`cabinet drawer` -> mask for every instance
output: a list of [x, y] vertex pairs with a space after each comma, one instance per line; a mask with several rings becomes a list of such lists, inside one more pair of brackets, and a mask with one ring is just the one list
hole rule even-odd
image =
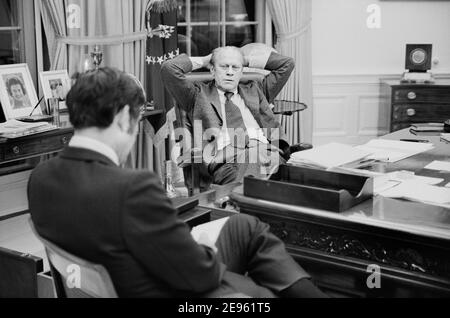
[[71, 133], [63, 135], [55, 136], [42, 139], [38, 139], [25, 141], [19, 141], [15, 143], [11, 143], [6, 146], [4, 150], [4, 160], [8, 161], [17, 159], [24, 158], [42, 153], [47, 153], [60, 150], [69, 142], [72, 135]]
[[403, 122], [409, 122], [413, 123], [422, 122], [443, 122], [447, 119], [450, 119], [450, 105], [423, 104], [402, 104], [398, 105], [392, 105], [392, 123]]
[[393, 90], [393, 103], [447, 103], [450, 107], [450, 86], [443, 86], [439, 87], [413, 87], [397, 88]]

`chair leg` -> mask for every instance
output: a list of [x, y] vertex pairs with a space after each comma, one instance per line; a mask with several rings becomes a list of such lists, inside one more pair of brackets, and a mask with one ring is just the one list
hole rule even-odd
[[191, 151], [191, 163], [190, 167], [191, 171], [191, 182], [189, 186], [188, 192], [190, 197], [191, 197], [194, 195], [195, 183], [195, 173], [194, 158], [194, 153], [195, 152]]

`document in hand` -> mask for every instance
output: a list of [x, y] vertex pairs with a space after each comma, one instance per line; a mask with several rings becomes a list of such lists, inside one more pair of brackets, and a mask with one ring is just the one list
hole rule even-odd
[[374, 139], [363, 145], [357, 146], [354, 148], [372, 153], [368, 158], [386, 162], [396, 162], [419, 153], [427, 151], [434, 147], [432, 143], [426, 143], [412, 142], [391, 140], [379, 139]]
[[325, 145], [319, 146], [308, 150], [297, 152], [291, 155], [291, 157], [288, 163], [301, 166], [323, 169], [327, 169], [361, 161], [371, 154], [372, 152], [354, 147], [349, 145], [337, 143], [330, 143]]
[[210, 243], [215, 245], [221, 231], [226, 222], [228, 221], [229, 217], [225, 217], [217, 220], [201, 224], [192, 228], [191, 234], [195, 241], [199, 243], [206, 239]]

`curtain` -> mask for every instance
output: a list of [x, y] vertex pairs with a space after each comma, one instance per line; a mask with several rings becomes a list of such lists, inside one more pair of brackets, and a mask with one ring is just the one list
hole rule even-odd
[[[42, 17], [48, 44], [52, 70], [67, 69], [70, 75], [78, 71], [83, 71], [83, 63], [97, 44], [103, 53], [103, 60], [100, 66], [112, 66], [134, 75], [143, 83], [145, 78], [144, 60], [146, 46], [145, 11], [148, 0], [43, 0]], [[141, 125], [141, 132], [136, 148], [129, 159], [127, 166], [136, 167], [144, 164], [138, 162], [138, 158], [142, 158], [143, 145], [148, 144], [147, 135], [142, 132], [148, 130], [148, 123], [144, 122]]]
[[[179, 55], [177, 25], [177, 0], [150, 0], [146, 13], [146, 22], [148, 33], [147, 40], [146, 69], [147, 67], [146, 89], [148, 98], [154, 105], [155, 109], [163, 110], [164, 112], [159, 123], [155, 123], [153, 140], [155, 144], [154, 161], [153, 168], [163, 182], [166, 167], [165, 162], [171, 159], [170, 154], [174, 146], [174, 140], [168, 136], [174, 135], [173, 130], [173, 123], [176, 118], [173, 99], [163, 85], [160, 73], [162, 63]], [[172, 174], [176, 174], [178, 171], [175, 163], [172, 163]], [[174, 179], [178, 178], [173, 175]]]
[[65, 12], [66, 10], [65, 1], [57, 0], [44, 0], [42, 3], [42, 8], [41, 12], [42, 20], [46, 36], [51, 65], [51, 70], [67, 69], [67, 46], [62, 43], [57, 41], [58, 38], [63, 38], [67, 36], [66, 25], [66, 17]]
[[276, 32], [277, 38], [276, 48], [280, 54], [286, 55], [294, 58], [296, 65], [295, 69], [290, 79], [278, 97], [279, 99], [302, 102], [308, 106], [307, 110], [295, 113], [291, 116], [282, 116], [281, 120], [282, 126], [290, 140], [290, 144], [301, 142], [312, 143], [313, 119], [313, 98], [312, 75], [312, 49], [311, 32], [312, 0], [268, 0], [268, 7], [272, 16]]

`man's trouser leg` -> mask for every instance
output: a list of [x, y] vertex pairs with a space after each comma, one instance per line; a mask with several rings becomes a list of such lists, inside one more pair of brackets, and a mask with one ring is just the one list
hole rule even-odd
[[216, 243], [219, 259], [226, 265], [229, 271], [242, 275], [246, 274], [257, 284], [278, 293], [303, 278], [311, 278], [295, 261], [286, 251], [284, 243], [269, 231], [269, 226], [256, 218], [245, 214], [238, 214], [230, 218], [221, 231]]

